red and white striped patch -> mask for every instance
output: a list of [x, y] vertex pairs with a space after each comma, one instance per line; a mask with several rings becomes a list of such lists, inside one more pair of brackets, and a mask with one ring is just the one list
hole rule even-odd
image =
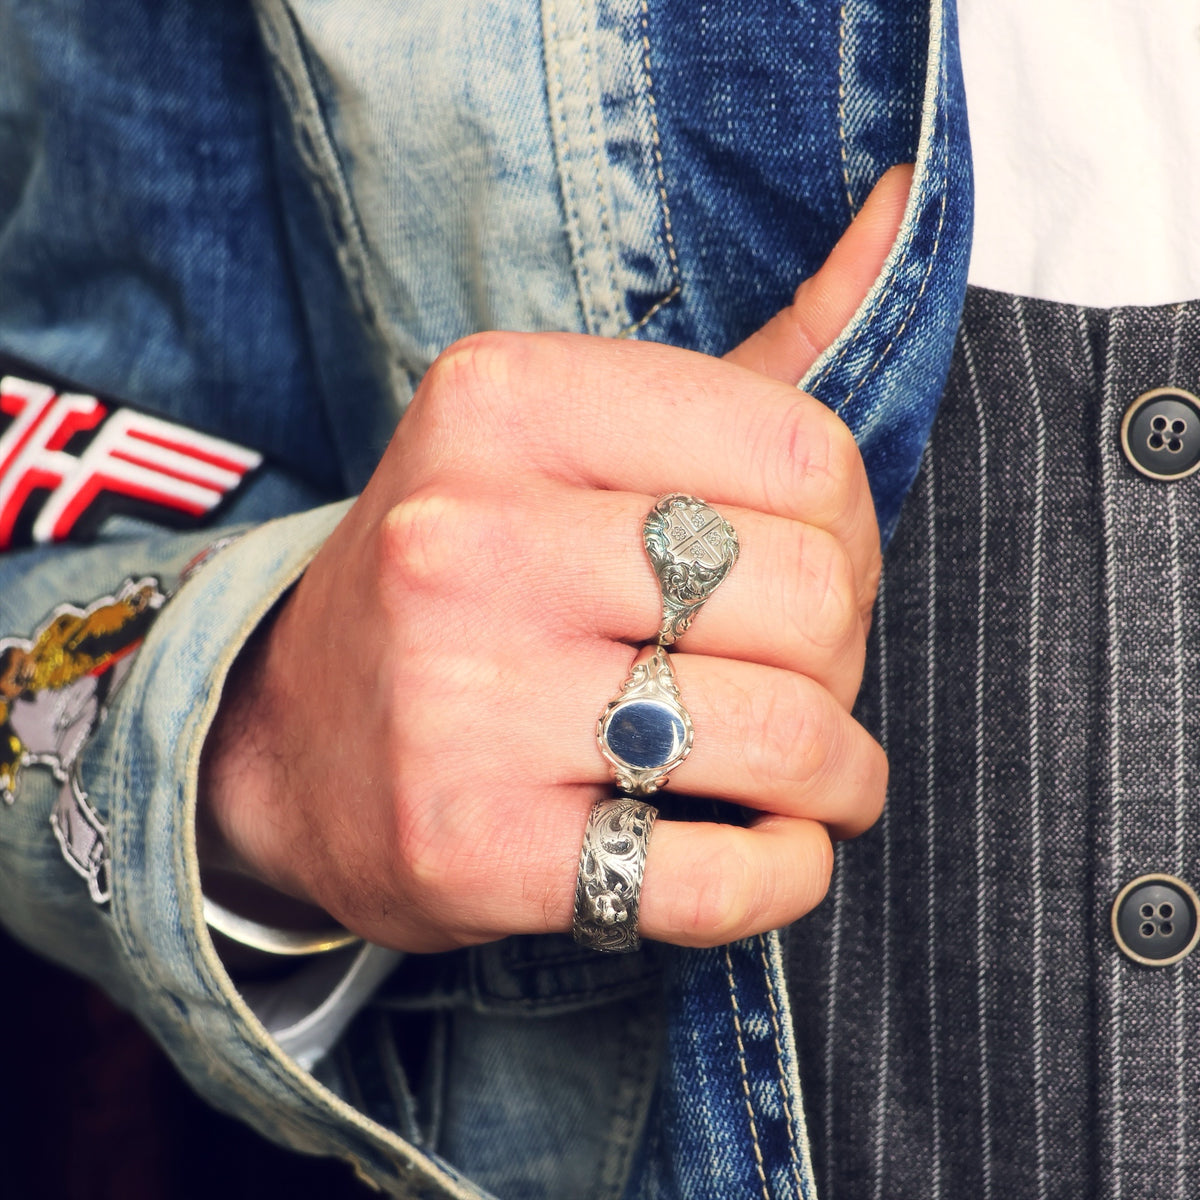
[[0, 552], [19, 545], [88, 539], [105, 517], [115, 512], [129, 513], [174, 526], [201, 525], [263, 460], [257, 452], [132, 409], [111, 407], [92, 395], [58, 392], [45, 384], [9, 375], [0, 380]]

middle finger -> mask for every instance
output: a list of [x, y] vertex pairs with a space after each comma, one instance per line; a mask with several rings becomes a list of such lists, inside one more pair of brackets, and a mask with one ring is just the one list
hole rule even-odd
[[[722, 505], [721, 513], [737, 530], [740, 546], [738, 562], [699, 612], [679, 644], [679, 650], [757, 663], [809, 675], [849, 709], [860, 685], [865, 653], [866, 606], [849, 556], [831, 533], [798, 521]], [[635, 643], [654, 640], [663, 615], [659, 584], [642, 543], [642, 524], [654, 498], [630, 493], [594, 492], [572, 488], [546, 488], [530, 499], [518, 520], [532, 523], [543, 540], [509, 575], [516, 586], [553, 599], [556, 636], [582, 635]], [[487, 538], [489, 544], [516, 545], [518, 530], [499, 529]], [[498, 516], [499, 506], [489, 505], [491, 520], [517, 519]]]

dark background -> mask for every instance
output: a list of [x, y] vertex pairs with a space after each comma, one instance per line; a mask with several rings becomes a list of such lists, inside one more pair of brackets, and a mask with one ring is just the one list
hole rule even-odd
[[7, 1200], [258, 1200], [279, 1196], [355, 1200], [373, 1196], [343, 1163], [295, 1155], [277, 1148], [238, 1123], [207, 1108], [182, 1082], [167, 1059], [134, 1021], [96, 989], [32, 955], [0, 932], [0, 1194]]

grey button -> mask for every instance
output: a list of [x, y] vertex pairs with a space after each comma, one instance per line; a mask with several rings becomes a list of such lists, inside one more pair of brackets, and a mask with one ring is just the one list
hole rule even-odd
[[1179, 961], [1191, 953], [1200, 938], [1200, 900], [1190, 886], [1177, 878], [1166, 875], [1146, 875], [1131, 881], [1118, 894], [1112, 906], [1111, 922], [1114, 939], [1123, 953], [1135, 962], [1150, 966], [1166, 966]]
[[1200, 398], [1181, 389], [1162, 387], [1143, 393], [1127, 409], [1122, 422], [1120, 434], [1122, 449], [1129, 463], [1143, 475], [1160, 480], [1180, 479], [1200, 469]]

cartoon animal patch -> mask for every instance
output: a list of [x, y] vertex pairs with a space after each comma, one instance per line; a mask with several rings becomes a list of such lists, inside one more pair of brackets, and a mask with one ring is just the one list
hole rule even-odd
[[77, 780], [75, 766], [84, 745], [100, 721], [108, 700], [129, 671], [135, 652], [167, 598], [155, 578], [128, 579], [115, 595], [103, 597], [82, 609], [68, 603], [57, 608], [30, 639], [0, 638], [0, 799], [11, 806], [22, 772], [35, 766], [49, 769], [62, 786], [51, 821], [68, 863], [87, 880], [92, 898], [101, 903], [108, 899], [107, 832]]

